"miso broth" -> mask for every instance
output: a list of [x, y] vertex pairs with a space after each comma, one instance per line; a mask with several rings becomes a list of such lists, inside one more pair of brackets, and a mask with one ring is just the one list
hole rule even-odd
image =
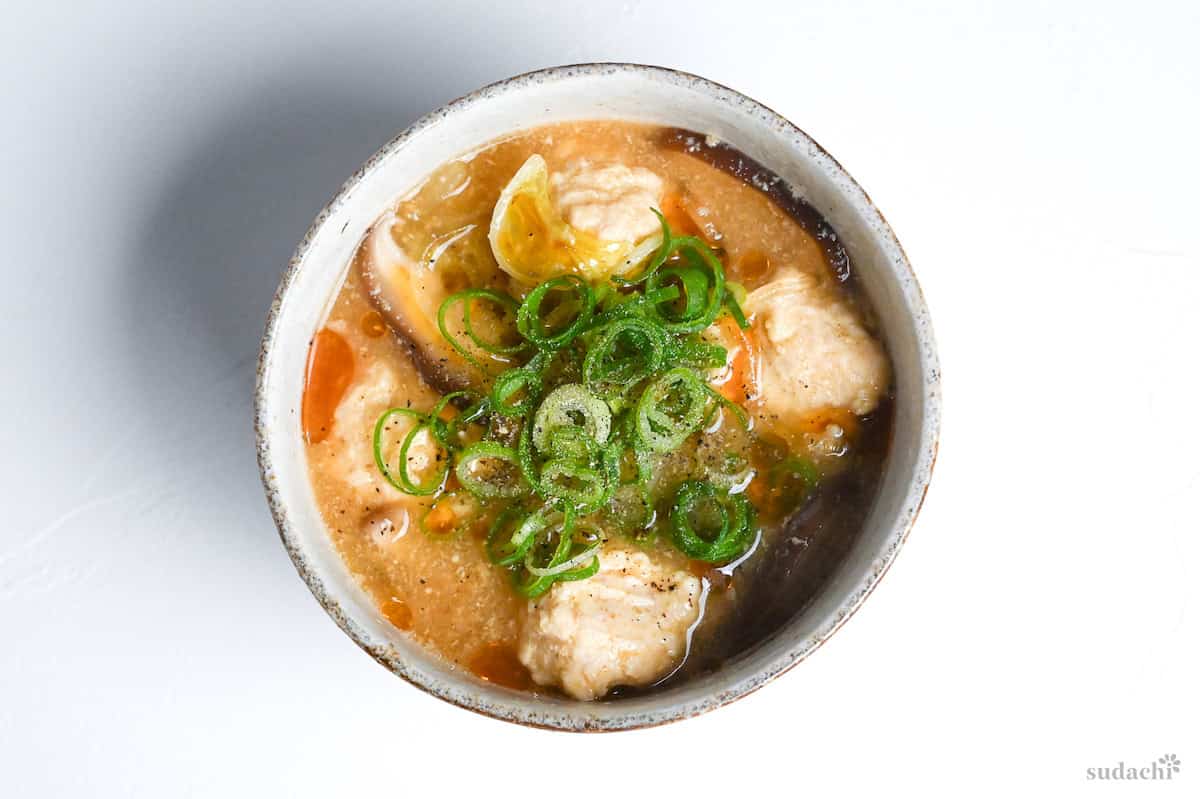
[[336, 548], [385, 618], [456, 667], [506, 688], [612, 700], [712, 670], [767, 638], [815, 596], [849, 550], [874, 502], [892, 431], [891, 362], [837, 232], [775, 175], [723, 143], [698, 133], [623, 122], [580, 122], [534, 128], [437, 166], [418, 187], [397, 187], [398, 198], [364, 239], [312, 344], [301, 411], [313, 488]]

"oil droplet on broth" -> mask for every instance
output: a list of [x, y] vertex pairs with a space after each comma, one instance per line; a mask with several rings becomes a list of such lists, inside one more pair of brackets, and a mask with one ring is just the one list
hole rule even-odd
[[499, 642], [494, 642], [484, 645], [471, 659], [467, 667], [479, 678], [515, 690], [532, 690], [535, 686], [527, 669], [520, 661], [514, 648], [510, 645]]
[[760, 250], [754, 249], [742, 255], [733, 265], [732, 274], [737, 280], [747, 283], [760, 284], [766, 281], [773, 270], [773, 265], [770, 258]]
[[364, 334], [371, 338], [377, 338], [383, 335], [387, 330], [387, 325], [383, 317], [378, 311], [372, 310], [365, 314], [362, 318], [360, 324], [362, 330]]
[[322, 328], [314, 338], [310, 347], [303, 393], [301, 415], [302, 427], [306, 440], [311, 444], [319, 443], [327, 438], [332, 428], [335, 411], [350, 383], [354, 373], [354, 356], [350, 346], [340, 334], [328, 328]]
[[381, 611], [385, 618], [394, 626], [403, 631], [410, 631], [413, 626], [413, 613], [411, 609], [405, 602], [393, 598], [382, 604]]

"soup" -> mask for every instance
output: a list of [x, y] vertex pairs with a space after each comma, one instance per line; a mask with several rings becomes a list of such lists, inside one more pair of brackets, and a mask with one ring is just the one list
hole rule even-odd
[[599, 701], [659, 688], [716, 668], [767, 638], [817, 594], [853, 542], [873, 503], [891, 435], [892, 369], [868, 304], [856, 287], [852, 265], [833, 228], [776, 176], [720, 141], [693, 132], [622, 122], [581, 122], [535, 128], [436, 167], [424, 182], [385, 209], [360, 246], [311, 346], [301, 411], [312, 485], [335, 546], [383, 617], [457, 668], [511, 689]]

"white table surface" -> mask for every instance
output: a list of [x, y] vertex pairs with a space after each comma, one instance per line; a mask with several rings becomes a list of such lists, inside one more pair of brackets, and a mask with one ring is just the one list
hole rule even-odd
[[[0, 486], [0, 797], [340, 796], [864, 796], [889, 790], [932, 795], [1199, 795], [1200, 777], [1198, 566], [1200, 299], [1200, 15], [1194, 2], [924, 4], [903, 9], [892, 3], [481, 3], [173, 3], [117, 1], [7, 4], [0, 30], [0, 228], [6, 298], [0, 318]], [[250, 398], [258, 336], [281, 268], [318, 208], [355, 167], [416, 116], [484, 83], [539, 66], [591, 60], [655, 61], [703, 74], [759, 98], [805, 128], [857, 177], [893, 224], [916, 267], [934, 317], [944, 374], [945, 416], [940, 460], [924, 512], [896, 565], [857, 616], [812, 658], [776, 684], [715, 714], [666, 728], [612, 736], [569, 736], [513, 727], [440, 704], [378, 667], [327, 620], [284, 556], [261, 494], [252, 445]], [[1183, 761], [1170, 784], [1089, 782], [1087, 768], [1146, 763], [1169, 752]]]

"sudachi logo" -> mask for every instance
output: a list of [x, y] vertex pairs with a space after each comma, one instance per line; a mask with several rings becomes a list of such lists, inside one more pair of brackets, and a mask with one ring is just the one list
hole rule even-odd
[[1139, 766], [1126, 765], [1122, 760], [1113, 766], [1087, 768], [1087, 780], [1171, 780], [1180, 770], [1181, 762], [1175, 754], [1166, 754], [1153, 761], [1149, 765]]

